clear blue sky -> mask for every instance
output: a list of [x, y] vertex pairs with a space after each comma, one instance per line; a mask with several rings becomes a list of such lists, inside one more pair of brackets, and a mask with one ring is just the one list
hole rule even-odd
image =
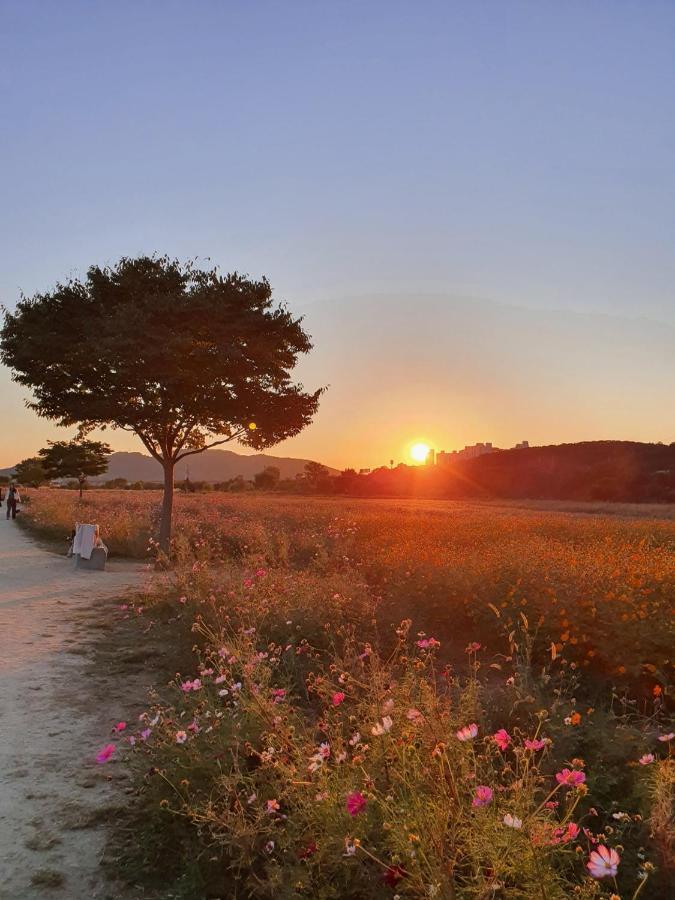
[[[339, 317], [339, 298], [394, 293], [412, 314], [417, 292], [481, 298], [509, 306], [675, 322], [675, 2], [394, 2], [166, 2], [0, 0], [0, 163], [0, 301], [12, 307], [21, 289], [30, 294], [94, 263], [155, 250], [173, 255], [209, 257], [224, 268], [268, 275], [279, 295], [323, 326], [328, 307]], [[20, 393], [0, 377], [23, 441], [0, 444], [0, 465], [13, 462], [17, 450], [32, 452], [49, 429], [21, 410]], [[334, 409], [281, 451], [318, 454], [345, 425]], [[333, 347], [328, 327], [310, 373], [339, 390], [339, 372], [321, 362], [342, 355], [345, 369], [354, 363], [348, 346]], [[656, 418], [632, 431], [617, 410], [600, 436], [675, 439]], [[458, 424], [428, 438], [436, 444], [495, 438], [489, 418], [475, 432]], [[578, 438], [564, 421], [537, 437], [544, 442]], [[502, 444], [522, 436], [528, 422], [518, 422], [514, 395], [511, 430], [500, 432]], [[332, 464], [357, 463], [346, 447], [321, 454]], [[389, 347], [369, 347], [371, 368], [390, 359]], [[408, 347], [412, 369], [424, 346]]]

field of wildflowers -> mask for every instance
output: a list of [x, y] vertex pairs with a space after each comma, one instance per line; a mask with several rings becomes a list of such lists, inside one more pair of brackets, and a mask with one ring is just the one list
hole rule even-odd
[[[138, 724], [119, 723], [98, 756], [101, 766], [123, 754], [136, 776], [138, 822], [126, 863], [131, 879], [160, 869], [173, 897], [420, 897], [467, 898], [668, 897], [675, 869], [673, 725], [669, 713], [675, 571], [674, 522], [457, 503], [435, 504], [195, 495], [178, 498], [173, 578], [139, 616], [146, 623], [193, 633], [194, 661], [159, 692]], [[39, 491], [26, 508], [30, 526], [50, 535], [69, 528], [75, 519], [98, 521], [113, 551], [145, 554], [159, 497], [143, 492], [89, 492], [81, 503], [67, 491]]]

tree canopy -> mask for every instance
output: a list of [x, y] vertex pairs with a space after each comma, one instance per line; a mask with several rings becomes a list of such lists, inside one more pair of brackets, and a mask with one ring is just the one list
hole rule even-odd
[[48, 447], [41, 449], [39, 459], [48, 478], [75, 478], [80, 482], [80, 495], [88, 477], [100, 475], [106, 472], [111, 449], [106, 443], [82, 439], [66, 442], [62, 441], [54, 442], [48, 441]]
[[13, 313], [6, 311], [0, 341], [0, 357], [13, 371], [13, 379], [34, 392], [29, 406], [40, 415], [64, 425], [79, 425], [81, 435], [108, 426], [136, 433], [149, 453], [165, 467], [165, 492], [160, 538], [166, 546], [170, 532], [174, 463], [187, 456], [234, 439], [259, 450], [301, 432], [317, 411], [321, 389], [308, 393], [290, 377], [299, 355], [308, 353], [312, 345], [299, 320], [274, 301], [268, 280], [252, 280], [236, 273], [225, 275], [165, 257], [124, 258], [112, 267], [91, 266], [84, 280], [71, 280], [50, 292], [22, 298]]
[[43, 466], [43, 460], [39, 457], [31, 457], [23, 460], [16, 465], [14, 472], [15, 479], [21, 484], [38, 487], [48, 480], [48, 475]]

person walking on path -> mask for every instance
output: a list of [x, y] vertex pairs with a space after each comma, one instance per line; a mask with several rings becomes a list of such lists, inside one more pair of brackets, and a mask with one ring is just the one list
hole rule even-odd
[[11, 519], [16, 519], [17, 507], [21, 500], [18, 490], [15, 485], [11, 484], [7, 494], [6, 503], [7, 505], [6, 518], [9, 519], [11, 514]]

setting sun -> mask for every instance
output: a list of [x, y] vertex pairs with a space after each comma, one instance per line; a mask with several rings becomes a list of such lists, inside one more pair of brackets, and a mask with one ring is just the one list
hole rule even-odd
[[410, 455], [413, 460], [422, 463], [426, 461], [430, 448], [426, 443], [415, 443], [410, 450]]

